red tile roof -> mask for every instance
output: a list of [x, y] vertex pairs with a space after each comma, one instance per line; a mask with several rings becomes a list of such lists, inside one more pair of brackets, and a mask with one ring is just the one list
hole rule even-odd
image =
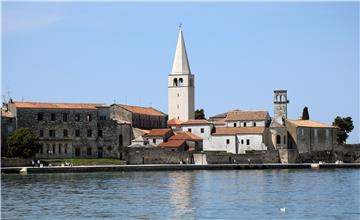
[[197, 141], [202, 140], [202, 138], [190, 132], [177, 132], [177, 133], [169, 138], [169, 140], [184, 140]]
[[166, 142], [162, 142], [161, 144], [157, 145], [162, 148], [178, 148], [185, 144], [185, 140], [169, 140]]
[[339, 127], [329, 125], [314, 121], [308, 120], [288, 120], [286, 121], [298, 127], [306, 127], [323, 128], [337, 128]]
[[171, 128], [168, 128], [164, 129], [153, 129], [149, 131], [150, 132], [144, 135], [146, 137], [163, 137], [170, 133], [172, 133], [172, 129]]
[[173, 119], [168, 120], [167, 124], [169, 125], [167, 126], [174, 126], [181, 125], [182, 122], [183, 124], [183, 121], [181, 121], [175, 118], [171, 118]]
[[120, 106], [125, 109], [129, 111], [134, 113], [146, 115], [159, 116], [166, 116], [166, 114], [155, 109], [151, 107], [147, 107], [133, 106], [121, 104], [118, 104], [118, 106]]
[[107, 105], [103, 104], [99, 104], [79, 103], [52, 103], [34, 102], [14, 102], [8, 104], [13, 105], [17, 108], [39, 108], [52, 109], [56, 108], [61, 109], [95, 109], [98, 107], [110, 107]]
[[265, 120], [268, 114], [268, 112], [266, 111], [232, 111], [234, 112], [230, 112], [227, 114], [226, 121], [235, 121], [252, 120]]
[[182, 123], [180, 124], [185, 125], [200, 125], [207, 124], [211, 124], [209, 121], [201, 119], [202, 120], [189, 120]]
[[216, 128], [215, 132], [211, 135], [228, 135], [245, 134], [263, 134], [265, 129], [264, 127], [227, 127], [225, 128]]

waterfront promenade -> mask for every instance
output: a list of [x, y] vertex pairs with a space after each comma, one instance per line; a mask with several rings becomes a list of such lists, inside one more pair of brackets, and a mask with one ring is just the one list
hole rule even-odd
[[30, 174], [45, 173], [65, 173], [88, 172], [97, 172], [130, 171], [165, 171], [188, 170], [225, 170], [260, 169], [305, 169], [348, 168], [360, 168], [360, 163], [346, 163], [342, 164], [328, 163], [321, 164], [313, 163], [303, 163], [285, 164], [274, 163], [270, 164], [215, 164], [205, 165], [183, 164], [162, 164], [140, 165], [103, 165], [81, 166], [67, 166], [63, 167], [59, 166], [45, 167], [37, 168], [39, 167], [1, 167], [1, 173], [26, 173]]

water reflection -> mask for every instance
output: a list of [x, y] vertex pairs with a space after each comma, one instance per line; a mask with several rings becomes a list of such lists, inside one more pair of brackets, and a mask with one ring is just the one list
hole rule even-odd
[[[70, 174], [51, 174], [22, 176], [18, 175], [2, 175], [1, 186], [1, 219], [105, 219], [239, 219], [266, 219], [270, 216], [275, 219], [357, 219], [360, 215], [359, 205], [360, 183], [360, 171], [356, 169], [321, 169], [319, 170], [248, 170], [214, 171], [138, 172], [82, 173]], [[288, 211], [284, 214], [279, 212], [280, 207], [286, 207]]]
[[188, 172], [172, 172], [169, 174], [170, 180], [170, 203], [172, 207], [171, 219], [189, 219], [193, 214], [194, 210], [193, 205], [191, 202], [192, 194], [193, 178], [194, 172]]

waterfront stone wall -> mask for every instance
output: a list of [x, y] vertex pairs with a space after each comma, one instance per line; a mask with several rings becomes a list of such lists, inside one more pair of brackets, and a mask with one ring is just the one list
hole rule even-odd
[[173, 150], [165, 149], [154, 147], [126, 147], [124, 150], [124, 159], [130, 164], [181, 164], [179, 163], [188, 164], [193, 164], [194, 162], [192, 152]]
[[220, 153], [222, 152], [216, 153], [207, 153], [206, 156], [206, 160], [208, 164], [241, 164], [256, 163], [260, 164], [265, 163], [279, 163], [280, 161], [279, 152], [276, 150], [270, 150], [266, 151], [263, 151], [251, 153], [243, 154], [236, 154]]
[[32, 166], [31, 159], [15, 158], [11, 158], [1, 157], [1, 167], [19, 167], [28, 166]]

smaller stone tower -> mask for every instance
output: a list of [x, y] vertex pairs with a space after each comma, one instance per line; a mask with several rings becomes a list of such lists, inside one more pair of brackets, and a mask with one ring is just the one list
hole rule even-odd
[[284, 123], [284, 119], [287, 119], [287, 105], [289, 102], [287, 98], [287, 90], [274, 90], [274, 118], [276, 122], [283, 125]]

